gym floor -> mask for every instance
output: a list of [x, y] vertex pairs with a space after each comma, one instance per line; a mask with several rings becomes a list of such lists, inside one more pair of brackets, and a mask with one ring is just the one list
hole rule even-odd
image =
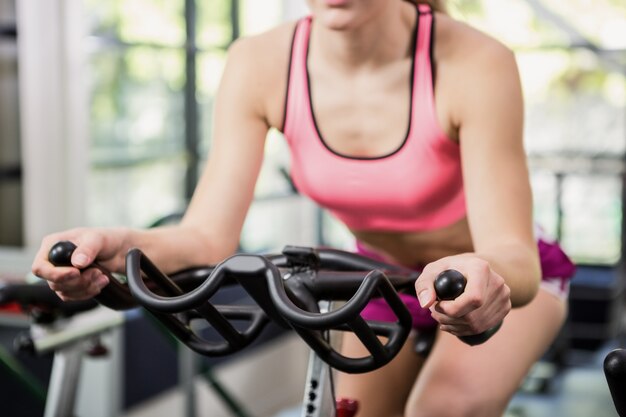
[[[587, 357], [583, 362], [565, 369], [555, 378], [547, 394], [538, 394], [519, 392], [510, 404], [506, 417], [618, 417], [617, 413], [614, 408], [602, 368], [604, 358], [613, 346], [608, 346]], [[537, 364], [540, 369], [541, 364]]]
[[[301, 399], [308, 355], [307, 347], [293, 335], [285, 335], [236, 362], [218, 366], [215, 372], [219, 379], [255, 417], [300, 417], [298, 406]], [[616, 341], [592, 353], [581, 353], [572, 361], [576, 365], [570, 365], [551, 379], [547, 393], [535, 393], [533, 388], [537, 380], [553, 372], [549, 365], [540, 363], [530, 372], [533, 376], [513, 399], [504, 417], [617, 417], [602, 369], [603, 359], [610, 350], [618, 345]], [[176, 415], [183, 415], [185, 396], [178, 390], [172, 390], [129, 411], [124, 417], [154, 417]], [[233, 417], [204, 381], [199, 379], [196, 384], [197, 414], [215, 417]]]

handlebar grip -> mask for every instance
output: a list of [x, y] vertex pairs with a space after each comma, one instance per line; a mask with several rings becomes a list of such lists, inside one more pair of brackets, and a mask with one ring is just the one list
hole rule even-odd
[[[118, 281], [107, 269], [102, 267], [95, 262], [88, 266], [97, 268], [109, 278], [109, 284], [101, 290], [100, 294], [94, 297], [100, 304], [115, 310], [123, 310], [138, 307], [126, 286]], [[73, 253], [77, 247], [73, 242], [67, 241], [60, 241], [52, 246], [48, 254], [48, 259], [54, 266], [72, 266], [71, 259]]]
[[77, 247], [75, 244], [69, 241], [60, 241], [52, 246], [48, 254], [48, 260], [55, 266], [72, 266], [71, 262], [71, 258], [73, 253]]
[[[434, 284], [436, 294], [439, 300], [454, 300], [464, 292], [467, 281], [463, 274], [456, 270], [449, 269], [440, 273], [437, 277]], [[463, 336], [459, 336], [458, 338], [468, 345], [473, 346], [484, 343], [496, 333], [502, 325], [502, 321], [493, 327], [479, 334]]]

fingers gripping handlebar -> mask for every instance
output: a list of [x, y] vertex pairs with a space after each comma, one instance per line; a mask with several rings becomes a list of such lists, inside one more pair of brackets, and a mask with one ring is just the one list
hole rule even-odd
[[[466, 284], [466, 279], [463, 274], [455, 270], [444, 270], [437, 278], [434, 284], [436, 293], [439, 300], [453, 300], [460, 296], [464, 292]], [[493, 327], [479, 334], [463, 336], [459, 336], [458, 338], [467, 344], [473, 346], [484, 343], [499, 330], [503, 322], [501, 321]]]
[[[99, 303], [115, 310], [121, 310], [136, 307], [137, 303], [135, 302], [125, 286], [121, 283], [106, 269], [96, 263], [92, 263], [89, 267], [97, 268], [109, 278], [109, 283], [95, 298]], [[55, 244], [50, 250], [48, 255], [48, 259], [54, 266], [72, 266], [71, 257], [76, 247], [74, 243], [67, 241], [62, 241]]]

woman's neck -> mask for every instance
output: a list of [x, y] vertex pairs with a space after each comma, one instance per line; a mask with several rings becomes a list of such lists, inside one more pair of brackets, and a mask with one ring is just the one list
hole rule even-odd
[[323, 65], [331, 65], [340, 70], [349, 71], [375, 69], [403, 58], [410, 56], [417, 13], [414, 7], [407, 3], [399, 1], [390, 3], [383, 13], [379, 13], [365, 22], [352, 29], [339, 30], [329, 28], [320, 23], [316, 24], [314, 19], [311, 35], [310, 54], [321, 60]]

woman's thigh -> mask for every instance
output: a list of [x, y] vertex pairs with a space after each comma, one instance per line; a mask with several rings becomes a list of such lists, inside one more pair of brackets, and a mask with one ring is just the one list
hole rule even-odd
[[[403, 416], [405, 404], [418, 373], [423, 363], [423, 359], [413, 351], [413, 340], [412, 336], [395, 358], [387, 365], [374, 371], [362, 374], [353, 374], [337, 373], [336, 398], [344, 398], [357, 399], [359, 403], [358, 417], [399, 417]], [[363, 357], [369, 354], [355, 335], [348, 333], [342, 337], [341, 354], [350, 357]]]
[[435, 416], [439, 417], [452, 416], [458, 417], [467, 416], [501, 416], [510, 399], [518, 388], [531, 366], [543, 355], [558, 333], [566, 316], [566, 302], [542, 289], [531, 303], [521, 308], [513, 309], [505, 319], [500, 331], [484, 344], [472, 347], [465, 344], [450, 334], [440, 332], [435, 345], [410, 396], [406, 416]]

